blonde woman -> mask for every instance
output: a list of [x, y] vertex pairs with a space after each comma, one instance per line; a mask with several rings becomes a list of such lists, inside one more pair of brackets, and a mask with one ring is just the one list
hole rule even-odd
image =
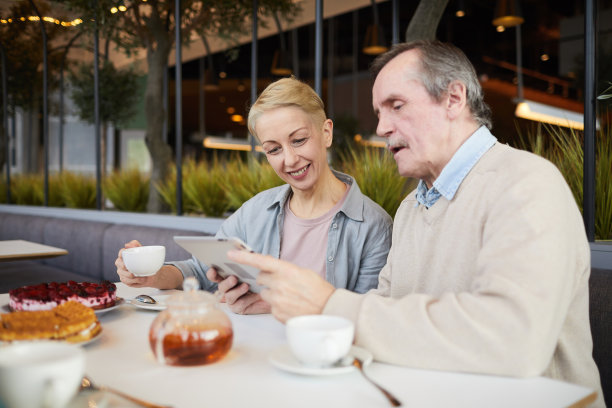
[[[267, 254], [313, 270], [335, 287], [363, 293], [377, 286], [379, 272], [385, 263], [391, 242], [392, 219], [381, 207], [362, 194], [356, 182], [351, 176], [332, 170], [327, 161], [327, 149], [331, 146], [333, 137], [333, 122], [326, 117], [322, 100], [311, 87], [294, 78], [283, 78], [271, 84], [264, 90], [250, 110], [248, 120], [249, 131], [260, 141], [268, 161], [275, 171], [287, 184], [261, 192], [245, 203], [224, 222], [216, 235], [220, 237], [238, 237], [248, 244], [255, 252]], [[185, 277], [196, 276], [203, 288], [210, 291], [218, 290], [234, 312], [244, 314], [269, 313], [270, 307], [260, 296], [249, 291], [248, 284], [238, 282], [233, 275], [224, 280], [213, 270], [194, 259], [167, 263], [152, 277], [136, 277], [125, 269], [120, 252], [115, 264], [121, 281], [131, 286], [148, 286], [160, 288], [179, 288]], [[139, 245], [138, 241], [131, 241], [125, 248]]]

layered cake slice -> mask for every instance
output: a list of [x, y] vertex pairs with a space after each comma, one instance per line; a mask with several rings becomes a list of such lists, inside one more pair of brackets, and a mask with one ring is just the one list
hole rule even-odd
[[32, 311], [49, 310], [70, 300], [75, 301], [94, 309], [104, 309], [115, 305], [116, 299], [116, 287], [114, 283], [108, 281], [104, 281], [100, 283], [67, 281], [62, 283], [54, 282], [21, 287], [9, 291], [10, 298], [9, 303], [9, 307], [14, 311]]
[[0, 341], [39, 340], [62, 340], [75, 343], [89, 340], [101, 332], [101, 326], [93, 310], [75, 301], [68, 301], [50, 310], [38, 311], [21, 311], [0, 315]]

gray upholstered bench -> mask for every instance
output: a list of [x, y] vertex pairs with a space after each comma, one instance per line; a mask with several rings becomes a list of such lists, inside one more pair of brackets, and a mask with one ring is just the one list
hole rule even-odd
[[132, 239], [137, 239], [144, 245], [166, 245], [166, 260], [186, 259], [190, 255], [173, 241], [175, 235], [214, 235], [223, 220], [169, 216], [75, 210], [0, 205], [0, 240], [22, 239], [62, 248], [68, 251], [67, 255], [39, 260], [25, 261], [0, 262], [0, 293], [4, 293], [14, 287], [52, 281], [85, 281], [118, 280], [114, 263], [119, 249]]

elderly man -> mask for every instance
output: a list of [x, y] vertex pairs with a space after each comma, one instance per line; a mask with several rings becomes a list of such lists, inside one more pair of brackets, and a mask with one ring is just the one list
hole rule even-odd
[[421, 368], [514, 376], [547, 376], [594, 388], [600, 396], [596, 405], [603, 406], [599, 374], [591, 355], [592, 345], [588, 313], [588, 282], [590, 271], [590, 254], [581, 217], [569, 188], [555, 166], [541, 158], [496, 142], [490, 131], [490, 114], [473, 66], [459, 49], [442, 43], [421, 41], [397, 45], [374, 62], [373, 108], [379, 119], [377, 134], [386, 138], [401, 175], [420, 179], [419, 187], [405, 198], [395, 216], [391, 251], [379, 278], [378, 288], [362, 295], [335, 288], [312, 272], [263, 255], [233, 252], [229, 255], [238, 262], [255, 265], [262, 269], [258, 282], [268, 287], [261, 295], [271, 306], [273, 314], [282, 321], [296, 315], [321, 313], [345, 316], [356, 323], [355, 343], [372, 351], [378, 361]]

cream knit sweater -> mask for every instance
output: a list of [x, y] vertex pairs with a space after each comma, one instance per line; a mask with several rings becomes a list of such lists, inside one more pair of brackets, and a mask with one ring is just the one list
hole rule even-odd
[[592, 344], [588, 311], [588, 282], [590, 271], [590, 253], [581, 216], [571, 192], [558, 170], [550, 163], [532, 154], [497, 143], [480, 160], [467, 176], [450, 202], [443, 197], [429, 209], [421, 205], [417, 206], [414, 191], [403, 201], [395, 216], [391, 250], [386, 265], [380, 273], [378, 288], [363, 295], [337, 289], [326, 305], [324, 313], [347, 316], [356, 323], [356, 344], [370, 350], [379, 361], [419, 368], [524, 377], [543, 375], [596, 389], [599, 396], [596, 406], [604, 406], [598, 371], [592, 357]]

